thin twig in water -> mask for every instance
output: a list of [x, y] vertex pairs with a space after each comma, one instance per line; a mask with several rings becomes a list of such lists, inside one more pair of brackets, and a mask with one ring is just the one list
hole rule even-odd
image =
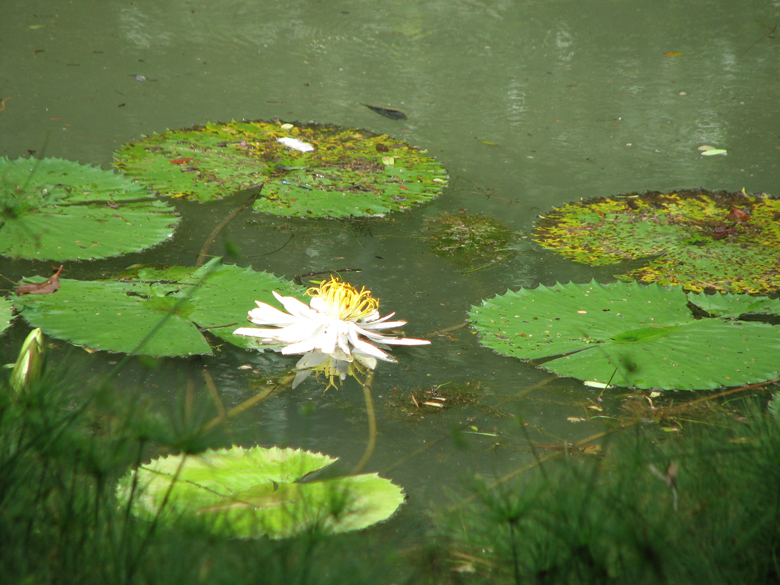
[[321, 271], [313, 271], [308, 273], [295, 276], [293, 280], [297, 285], [302, 285], [302, 279], [314, 276], [328, 274], [338, 274], [344, 272], [362, 272], [362, 269], [358, 268], [344, 268], [340, 269]]
[[270, 252], [262, 254], [251, 256], [246, 256], [246, 258], [257, 258], [270, 255], [276, 253], [280, 251], [287, 246], [294, 237], [294, 233], [291, 233], [289, 237], [285, 243], [280, 247]]

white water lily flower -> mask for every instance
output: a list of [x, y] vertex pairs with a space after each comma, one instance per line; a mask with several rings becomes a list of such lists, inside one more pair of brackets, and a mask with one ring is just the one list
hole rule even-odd
[[284, 297], [273, 291], [274, 296], [288, 312], [284, 312], [256, 300], [257, 308], [249, 311], [248, 319], [257, 325], [274, 325], [275, 329], [244, 327], [235, 330], [234, 334], [259, 338], [262, 344], [283, 345], [281, 353], [287, 355], [304, 354], [297, 366], [299, 372], [292, 386], [297, 385], [313, 372], [325, 373], [332, 385], [334, 378], [344, 379], [362, 367], [374, 369], [378, 360], [396, 362], [395, 358], [384, 351], [391, 345], [429, 345], [429, 340], [404, 338], [378, 333], [383, 330], [396, 328], [405, 325], [406, 321], [388, 321], [394, 313], [381, 318], [378, 310], [379, 302], [364, 288], [358, 291], [350, 284], [332, 278], [306, 291], [312, 298], [309, 306], [292, 297]]

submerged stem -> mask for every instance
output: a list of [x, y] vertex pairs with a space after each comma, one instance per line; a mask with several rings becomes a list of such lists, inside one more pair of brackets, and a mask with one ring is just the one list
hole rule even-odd
[[295, 377], [295, 374], [290, 374], [265, 390], [260, 392], [237, 406], [228, 411], [221, 414], [202, 427], [202, 431], [208, 431], [220, 424], [234, 417], [255, 405], [264, 400], [281, 387], [288, 386]]
[[204, 244], [196, 261], [195, 268], [202, 266], [205, 262], [211, 246], [221, 232], [239, 213], [252, 204], [259, 196], [264, 185], [262, 183], [249, 188], [257, 190], [247, 200], [229, 214], [213, 231], [209, 236]]
[[365, 452], [357, 465], [352, 469], [351, 474], [356, 474], [360, 472], [372, 456], [376, 442], [376, 434], [377, 430], [375, 412], [371, 391], [374, 379], [374, 370], [369, 370], [368, 376], [362, 386], [365, 400], [368, 423], [369, 436]]

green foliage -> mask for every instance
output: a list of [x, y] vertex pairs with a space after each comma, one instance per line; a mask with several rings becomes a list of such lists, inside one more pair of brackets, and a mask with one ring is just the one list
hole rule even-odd
[[730, 318], [738, 318], [742, 315], [755, 314], [768, 315], [766, 314], [780, 315], [780, 299], [773, 299], [765, 297], [755, 297], [747, 295], [733, 294], [714, 294], [710, 295], [702, 293], [689, 293], [688, 298], [691, 303], [715, 317]]
[[[559, 356], [543, 363], [542, 367], [558, 375], [640, 388], [679, 389], [707, 389], [766, 381], [780, 377], [780, 328], [764, 323], [728, 319], [744, 312], [777, 310], [777, 303], [759, 301], [743, 294], [714, 300], [698, 295], [685, 296], [680, 287], [618, 283], [601, 285], [593, 281], [589, 284], [564, 284], [508, 292], [471, 309], [469, 316], [482, 344], [502, 354], [528, 360]], [[687, 305], [689, 300], [713, 308], [726, 304], [736, 308], [719, 311], [723, 318], [696, 318]]]
[[424, 233], [432, 250], [438, 255], [447, 257], [458, 263], [472, 265], [477, 263], [484, 264], [498, 262], [509, 253], [508, 246], [512, 243], [513, 232], [495, 219], [483, 215], [453, 214], [443, 212], [438, 217], [428, 220]]
[[[316, 124], [297, 125], [257, 121], [232, 121], [155, 134], [125, 145], [116, 153], [115, 166], [165, 195], [208, 201], [221, 198], [262, 183], [264, 188], [253, 206], [258, 211], [282, 216], [319, 217], [380, 216], [392, 211], [403, 210], [436, 197], [447, 183], [447, 176], [440, 164], [417, 149], [385, 135], [379, 135], [363, 130]], [[294, 139], [312, 147], [312, 151], [304, 152], [280, 143], [277, 139]]]
[[780, 200], [761, 195], [693, 190], [663, 194], [655, 192], [622, 195], [567, 204], [542, 217], [534, 230], [534, 239], [542, 245], [576, 261], [594, 265], [608, 265], [628, 260], [651, 259], [647, 265], [623, 275], [621, 279], [681, 286], [693, 291], [712, 290], [737, 293], [765, 293], [780, 288]]
[[129, 585], [170, 585], [174, 583], [301, 585], [379, 583], [389, 566], [384, 557], [371, 552], [369, 564], [365, 551], [379, 545], [376, 535], [362, 533], [358, 540], [345, 535], [337, 540], [313, 533], [281, 541], [223, 539], [198, 529], [180, 530], [137, 519], [130, 511], [130, 504], [116, 500], [116, 483], [129, 467], [138, 465], [142, 453], [184, 449], [192, 453], [215, 438], [204, 435], [197, 421], [182, 422], [125, 392], [105, 386], [84, 388], [85, 373], [48, 368], [49, 375], [12, 400], [10, 388], [0, 381], [0, 536], [0, 573], [3, 583], [76, 583], [83, 585], [118, 583]]
[[328, 456], [303, 450], [255, 447], [248, 449], [235, 446], [229, 449], [211, 450], [198, 455], [164, 457], [142, 466], [135, 472], [129, 472], [119, 483], [119, 500], [128, 501], [134, 497], [132, 511], [140, 517], [175, 525], [185, 520], [201, 523], [217, 534], [250, 538], [266, 535], [281, 538], [312, 530], [325, 533], [336, 533], [361, 529], [388, 518], [404, 500], [402, 488], [374, 473], [312, 482], [298, 480], [336, 461]]
[[477, 501], [440, 514], [439, 543], [446, 555], [465, 583], [619, 584], [696, 583], [774, 583], [780, 576], [776, 553], [780, 545], [780, 465], [780, 426], [774, 418], [761, 414], [754, 404], [748, 408], [748, 419], [722, 416], [709, 425], [692, 426], [684, 436], [660, 440], [655, 429], [638, 430], [611, 440], [604, 457], [580, 456], [543, 464], [545, 469], [528, 472], [520, 479], [489, 488], [479, 481], [472, 489]]
[[0, 254], [16, 258], [49, 259], [58, 261], [101, 258], [139, 251], [171, 238], [179, 219], [171, 206], [148, 195], [145, 188], [121, 175], [94, 167], [60, 159], [19, 159], [12, 161], [5, 157], [0, 157], [0, 209], [2, 225], [0, 229]]
[[0, 297], [0, 333], [4, 332], [10, 325], [13, 318], [13, 303], [6, 299]]
[[232, 331], [246, 323], [248, 311], [256, 306], [255, 300], [275, 304], [274, 290], [285, 296], [301, 296], [304, 289], [271, 274], [224, 264], [217, 258], [199, 268], [179, 266], [165, 267], [141, 266], [127, 272], [115, 280], [101, 281], [83, 281], [60, 279], [60, 290], [55, 294], [21, 296], [16, 301], [21, 314], [32, 326], [41, 328], [47, 335], [99, 350], [158, 356], [174, 356], [212, 353], [211, 347], [200, 330], [206, 330], [221, 339], [242, 347], [255, 347], [253, 339], [233, 335]]

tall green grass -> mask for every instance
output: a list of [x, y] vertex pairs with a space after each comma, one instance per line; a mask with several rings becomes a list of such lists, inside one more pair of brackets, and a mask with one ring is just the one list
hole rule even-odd
[[687, 426], [681, 436], [670, 436], [654, 426], [635, 426], [611, 436], [602, 455], [580, 455], [546, 463], [512, 483], [506, 482], [490, 490], [482, 482], [471, 486], [476, 496], [469, 505], [458, 506], [440, 518], [438, 534], [439, 553], [449, 559], [435, 581], [466, 583], [593, 584], [601, 583], [650, 584], [668, 583], [755, 584], [780, 582], [780, 422], [754, 399], [744, 403], [744, 417], [722, 412], [704, 424]]
[[279, 585], [378, 582], [377, 577], [386, 567], [382, 558], [367, 556], [377, 537], [365, 536], [328, 537], [313, 532], [285, 541], [224, 539], [190, 528], [175, 529], [140, 520], [129, 513], [129, 505], [119, 505], [115, 494], [117, 481], [128, 469], [162, 452], [197, 452], [224, 438], [202, 433], [202, 420], [187, 420], [176, 412], [161, 413], [135, 399], [124, 399], [109, 386], [88, 389], [79, 386], [79, 376], [52, 372], [17, 395], [6, 382], [0, 390], [0, 581], [4, 584], [149, 584], [200, 583], [219, 584], [266, 583]]
[[328, 537], [315, 532], [282, 541], [225, 539], [188, 524], [177, 528], [137, 519], [116, 498], [116, 482], [128, 469], [164, 452], [196, 453], [210, 446], [223, 446], [225, 437], [202, 431], [209, 415], [181, 399], [180, 410], [166, 411], [115, 390], [108, 381], [102, 386], [83, 388], [79, 375], [53, 371], [19, 393], [4, 384], [0, 391], [0, 579], [1, 583], [126, 584], [223, 583], [227, 584], [474, 583], [541, 584], [780, 583], [780, 420], [766, 409], [765, 400], [746, 399], [735, 417], [735, 409], [713, 409], [710, 419], [685, 426], [680, 436], [662, 432], [656, 424], [635, 424], [610, 434], [597, 455], [573, 453], [543, 462], [517, 479], [490, 487], [476, 478], [467, 486], [472, 497], [435, 518], [435, 529], [411, 545], [415, 554], [401, 557], [393, 549], [405, 547], [402, 539], [382, 543], [380, 530]]

